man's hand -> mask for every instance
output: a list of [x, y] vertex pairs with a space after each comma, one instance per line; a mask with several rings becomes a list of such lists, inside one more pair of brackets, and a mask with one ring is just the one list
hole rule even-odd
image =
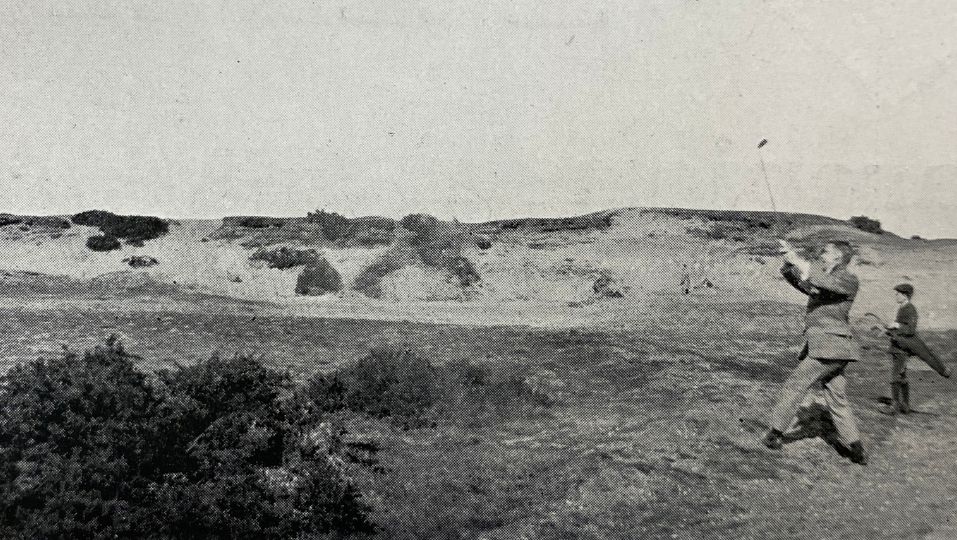
[[798, 254], [792, 245], [787, 241], [783, 239], [778, 239], [784, 261], [798, 268], [801, 273], [802, 280], [807, 279], [810, 271], [810, 263]]
[[895, 322], [888, 325], [887, 326], [888, 329], [899, 329], [901, 325], [897, 322]]

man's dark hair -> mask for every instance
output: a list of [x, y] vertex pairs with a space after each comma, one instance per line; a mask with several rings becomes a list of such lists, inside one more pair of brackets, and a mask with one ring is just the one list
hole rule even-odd
[[855, 248], [849, 242], [842, 240], [827, 241], [827, 244], [835, 246], [843, 255], [842, 259], [840, 264], [845, 265], [849, 264], [851, 260], [856, 253]]

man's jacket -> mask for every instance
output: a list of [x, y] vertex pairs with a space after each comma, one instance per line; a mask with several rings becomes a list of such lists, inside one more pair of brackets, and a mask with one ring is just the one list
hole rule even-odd
[[838, 267], [827, 273], [820, 265], [812, 265], [807, 279], [802, 280], [799, 269], [786, 262], [781, 271], [786, 280], [797, 289], [808, 296], [804, 335], [806, 350], [802, 353], [812, 358], [854, 361], [861, 359], [861, 349], [854, 336], [849, 321], [849, 313], [859, 288], [858, 278], [844, 267]]

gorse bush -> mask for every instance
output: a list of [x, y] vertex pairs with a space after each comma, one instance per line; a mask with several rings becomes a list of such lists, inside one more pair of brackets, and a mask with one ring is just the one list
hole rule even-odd
[[155, 239], [168, 233], [169, 225], [165, 220], [151, 216], [123, 216], [100, 210], [91, 210], [76, 214], [70, 219], [74, 224], [95, 227], [99, 228], [105, 236], [126, 240], [128, 243], [141, 245], [145, 241]]
[[86, 247], [94, 251], [104, 252], [119, 249], [121, 248], [121, 243], [117, 238], [107, 235], [96, 235], [88, 238], [86, 242]]
[[287, 378], [246, 357], [214, 358], [196, 365], [161, 372], [155, 378], [138, 372], [121, 345], [113, 340], [84, 356], [72, 355], [17, 365], [0, 379], [0, 536], [26, 538], [292, 538], [329, 533], [360, 534], [373, 530], [357, 491], [343, 477], [329, 453], [310, 452], [302, 446], [303, 434], [318, 420], [315, 416], [292, 416], [284, 398], [291, 386]]
[[123, 262], [134, 268], [143, 268], [157, 265], [159, 262], [156, 258], [149, 256], [135, 255], [123, 259]]
[[378, 298], [382, 295], [381, 281], [384, 277], [411, 264], [415, 261], [415, 254], [406, 246], [391, 249], [383, 254], [362, 270], [353, 283], [353, 289], [373, 298]]
[[331, 292], [338, 292], [342, 290], [343, 283], [340, 275], [327, 260], [320, 258], [319, 260], [305, 267], [298, 277], [296, 286], [295, 293], [299, 295], [320, 295]]
[[439, 396], [439, 380], [437, 370], [424, 358], [403, 347], [378, 347], [354, 364], [341, 371], [338, 375], [345, 389], [344, 403], [351, 410], [366, 413], [376, 417], [392, 417], [402, 424], [409, 426], [422, 426], [424, 413], [435, 403]]
[[306, 215], [309, 222], [318, 223], [326, 239], [333, 242], [350, 234], [350, 220], [347, 218], [335, 212], [327, 212], [323, 209], [316, 212], [310, 212]]
[[882, 234], [885, 232], [882, 228], [880, 221], [863, 216], [854, 216], [848, 220], [851, 226], [863, 231], [876, 234]]
[[425, 214], [411, 214], [402, 218], [400, 225], [410, 233], [403, 242], [377, 259], [360, 273], [354, 284], [354, 289], [374, 298], [381, 297], [380, 280], [389, 274], [414, 263], [419, 262], [428, 267], [443, 269], [456, 278], [461, 286], [468, 287], [480, 281], [480, 277], [473, 263], [462, 255], [463, 244], [467, 236], [464, 228], [457, 223], [442, 222], [432, 216]]
[[322, 257], [313, 249], [300, 250], [283, 247], [271, 249], [258, 249], [249, 259], [254, 260], [265, 261], [269, 268], [280, 269], [286, 269], [299, 266], [315, 265]]

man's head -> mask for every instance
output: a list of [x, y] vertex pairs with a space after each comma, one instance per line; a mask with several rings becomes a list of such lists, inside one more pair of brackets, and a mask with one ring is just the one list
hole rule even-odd
[[821, 261], [830, 267], [848, 266], [855, 253], [853, 246], [849, 242], [843, 241], [832, 241], [825, 244], [820, 256]]
[[914, 288], [911, 284], [904, 283], [893, 287], [896, 292], [896, 298], [898, 302], [902, 304], [908, 302], [912, 297], [914, 293]]

